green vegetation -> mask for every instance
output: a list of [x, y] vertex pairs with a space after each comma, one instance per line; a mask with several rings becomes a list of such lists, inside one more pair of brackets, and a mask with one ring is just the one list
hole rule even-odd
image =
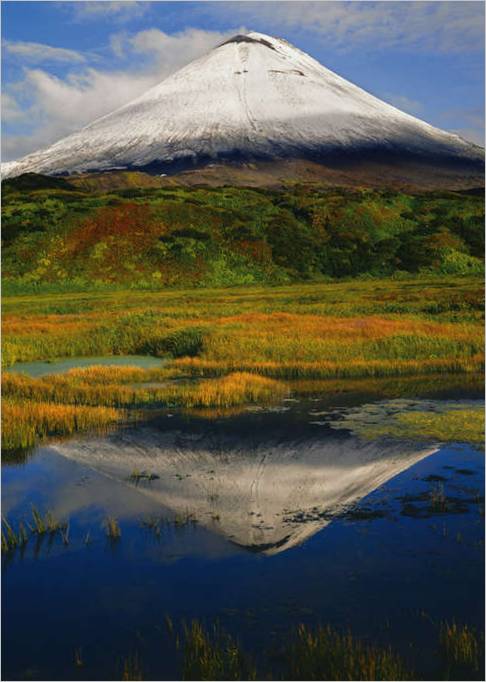
[[382, 277], [397, 273], [433, 272], [448, 275], [478, 275], [483, 271], [484, 199], [481, 194], [453, 192], [414, 194], [363, 189], [325, 188], [301, 185], [282, 190], [230, 188], [145, 187], [107, 190], [60, 179], [23, 176], [3, 183], [3, 271], [6, 292], [95, 290], [121, 286], [159, 290], [164, 287], [210, 287], [265, 284], [362, 276]]
[[456, 441], [465, 440], [479, 444], [484, 443], [484, 408], [480, 406], [472, 409], [464, 409], [448, 410], [442, 413], [415, 412], [398, 416], [399, 424], [404, 426], [404, 431], [419, 433], [424, 437], [433, 438], [442, 441]]
[[383, 423], [375, 425], [366, 425], [359, 431], [368, 438], [376, 438], [382, 436], [435, 440], [442, 442], [458, 442], [465, 441], [478, 444], [484, 444], [484, 430], [485, 418], [483, 405], [466, 409], [454, 407], [439, 412], [435, 410], [423, 411], [408, 411], [387, 416]]
[[18, 531], [15, 530], [6, 518], [2, 518], [1, 547], [2, 553], [11, 552], [16, 549], [24, 547], [27, 543], [29, 538], [27, 531], [23, 522], [19, 522]]
[[19, 521], [17, 531], [6, 518], [2, 518], [1, 545], [2, 553], [10, 553], [17, 549], [23, 549], [33, 534], [39, 537], [47, 535], [52, 537], [59, 533], [65, 544], [68, 544], [68, 523], [60, 521], [54, 517], [52, 513], [48, 511], [43, 514], [32, 504], [32, 517], [30, 522]]

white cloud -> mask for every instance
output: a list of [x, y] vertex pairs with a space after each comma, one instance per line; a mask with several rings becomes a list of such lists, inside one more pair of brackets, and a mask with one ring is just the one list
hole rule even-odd
[[26, 120], [26, 113], [12, 95], [5, 92], [2, 96], [1, 107], [2, 121], [8, 123], [17, 123]]
[[289, 29], [310, 31], [325, 39], [327, 45], [344, 50], [353, 49], [360, 46], [378, 50], [391, 48], [441, 52], [463, 52], [484, 48], [484, 4], [480, 2], [364, 2], [360, 1], [348, 2], [251, 2], [200, 3], [200, 12], [217, 16], [221, 19], [227, 19], [231, 16], [231, 21], [243, 21], [256, 29], [263, 22], [275, 31]]
[[85, 61], [85, 57], [78, 52], [70, 49], [61, 48], [33, 42], [13, 41], [5, 41], [2, 42], [2, 48], [6, 53], [14, 56], [17, 60], [22, 61], [38, 63], [45, 62], [74, 62], [79, 63]]
[[[32, 134], [13, 136], [4, 148], [5, 158], [15, 158], [53, 142], [78, 129], [99, 117], [121, 106], [153, 85], [155, 81], [154, 75], [148, 75], [119, 72], [104, 72], [90, 68], [79, 74], [71, 74], [65, 79], [60, 79], [40, 69], [26, 69], [23, 81], [16, 84], [15, 93], [19, 98], [30, 97], [30, 104], [24, 116], [33, 126]], [[7, 109], [5, 121], [14, 121], [10, 112], [20, 108], [11, 94], [7, 93], [9, 105]]]
[[[140, 56], [144, 57], [143, 69], [121, 71], [105, 70], [88, 67], [70, 73], [64, 78], [60, 78], [40, 69], [25, 69], [23, 79], [9, 87], [7, 95], [7, 106], [3, 108], [4, 122], [15, 123], [15, 115], [23, 110], [25, 118], [31, 123], [32, 134], [4, 135], [3, 160], [15, 159], [54, 142], [134, 99], [168, 75], [238, 31], [216, 32], [193, 29], [170, 35], [156, 29], [151, 29], [131, 35], [123, 32], [112, 37], [110, 42], [113, 52], [119, 57], [129, 57], [137, 54], [136, 63], [140, 63]], [[29, 101], [28, 107], [20, 107], [19, 102]]]
[[127, 0], [117, 1], [102, 0], [92, 1], [83, 1], [69, 2], [69, 7], [73, 12], [73, 18], [77, 21], [87, 21], [96, 20], [102, 17], [108, 17], [121, 22], [142, 16], [147, 13], [150, 8], [150, 2], [140, 2]]
[[158, 29], [153, 28], [141, 31], [131, 36], [124, 36], [124, 41], [116, 42], [116, 38], [112, 38], [112, 46], [115, 51], [132, 52], [149, 56], [157, 66], [158, 70], [167, 74], [201, 56], [220, 43], [244, 29], [234, 29], [222, 32], [196, 29], [187, 29], [181, 32], [173, 34], [168, 34]]

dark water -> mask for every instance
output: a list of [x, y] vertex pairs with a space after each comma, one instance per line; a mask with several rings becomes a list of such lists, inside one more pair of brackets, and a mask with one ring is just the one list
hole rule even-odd
[[[279, 407], [213, 419], [163, 414], [134, 429], [122, 429], [104, 438], [82, 438], [41, 447], [21, 462], [11, 462], [3, 466], [3, 513], [14, 523], [31, 515], [31, 504], [69, 522], [69, 544], [64, 544], [60, 535], [29, 540], [27, 546], [6, 556], [3, 573], [3, 679], [120, 679], [123, 659], [136, 654], [142, 663], [145, 679], [178, 679], [181, 659], [163, 623], [167, 614], [176, 622], [197, 618], [208, 624], [216, 619], [258, 657], [273, 649], [295, 624], [329, 624], [379, 644], [392, 645], [424, 678], [433, 674], [440, 621], [454, 621], [483, 630], [483, 519], [484, 453], [471, 445], [385, 439], [370, 441], [347, 430], [331, 428], [329, 421], [348, 407], [370, 404], [377, 397], [360, 393], [283, 402]], [[475, 391], [427, 396], [440, 408], [445, 399], [470, 402], [478, 397]], [[109, 541], [103, 525], [108, 514], [119, 519], [121, 539]], [[446, 511], [431, 505], [432, 494], [439, 489], [448, 501]], [[153, 480], [128, 480], [135, 470], [153, 474]], [[80, 650], [83, 668], [74, 666], [74, 650]]]

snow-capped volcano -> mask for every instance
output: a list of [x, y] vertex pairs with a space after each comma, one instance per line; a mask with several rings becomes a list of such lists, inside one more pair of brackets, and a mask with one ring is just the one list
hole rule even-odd
[[235, 36], [170, 76], [138, 98], [45, 149], [5, 165], [5, 176], [31, 172], [54, 174], [106, 170], [114, 168], [135, 168], [170, 172], [192, 164], [205, 164], [223, 159], [234, 160], [307, 158], [326, 164], [337, 158], [374, 153], [431, 160], [454, 161], [468, 164], [481, 162], [483, 150], [457, 136], [440, 130], [387, 104], [337, 75], [286, 41], [255, 32]]

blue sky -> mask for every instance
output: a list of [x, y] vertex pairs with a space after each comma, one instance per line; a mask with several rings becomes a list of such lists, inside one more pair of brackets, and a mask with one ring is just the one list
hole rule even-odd
[[13, 159], [53, 142], [137, 96], [163, 78], [236, 32], [254, 30], [285, 38], [334, 71], [377, 96], [430, 123], [482, 144], [484, 124], [484, 2], [209, 2], [79, 2], [2, 1], [2, 66], [3, 88], [2, 119], [2, 159]]

